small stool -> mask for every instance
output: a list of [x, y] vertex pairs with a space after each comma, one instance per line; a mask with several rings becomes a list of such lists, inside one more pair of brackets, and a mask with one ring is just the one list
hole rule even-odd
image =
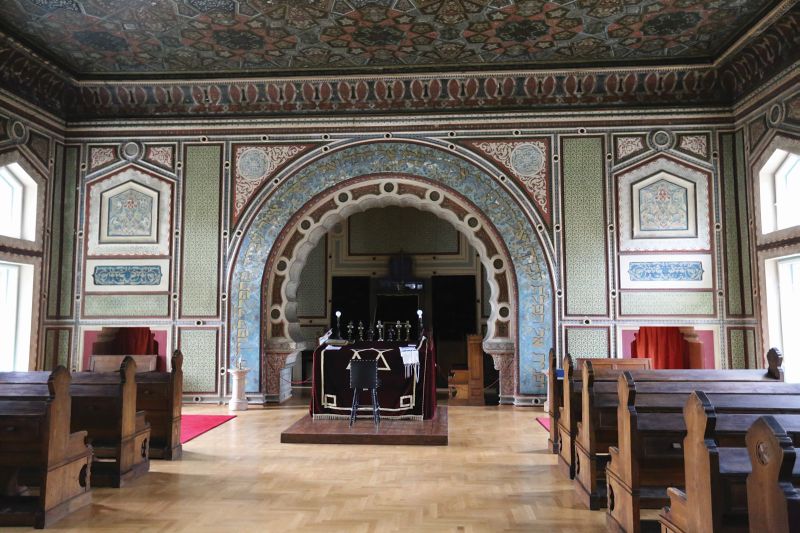
[[363, 390], [370, 390], [372, 395], [373, 417], [375, 425], [379, 425], [380, 421], [379, 407], [377, 395], [377, 389], [379, 385], [377, 360], [368, 360], [354, 359], [350, 361], [350, 387], [354, 391], [349, 425], [352, 426], [357, 416], [359, 404], [359, 393]]

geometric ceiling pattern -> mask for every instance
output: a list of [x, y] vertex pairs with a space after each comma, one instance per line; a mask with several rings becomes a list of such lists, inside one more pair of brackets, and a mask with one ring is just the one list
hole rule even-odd
[[779, 2], [770, 0], [366, 0], [3, 0], [0, 4], [0, 28], [79, 77], [144, 77], [164, 75], [208, 76], [340, 72], [405, 72], [524, 67], [646, 65], [713, 60]]

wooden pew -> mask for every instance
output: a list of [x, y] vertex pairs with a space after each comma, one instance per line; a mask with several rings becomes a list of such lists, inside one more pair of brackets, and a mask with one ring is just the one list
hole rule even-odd
[[[612, 531], [637, 532], [642, 531], [641, 509], [658, 509], [668, 504], [667, 487], [684, 487], [683, 439], [687, 430], [682, 412], [690, 392], [680, 391], [687, 383], [650, 383], [651, 389], [658, 392], [642, 393], [630, 373], [626, 372], [619, 378], [618, 435], [618, 446], [609, 448], [610, 458], [606, 471], [608, 498], [607, 527]], [[770, 413], [777, 410], [800, 413], [800, 386], [773, 381], [755, 382], [711, 382], [700, 385], [716, 392], [707, 394], [719, 412], [743, 413], [748, 412]], [[744, 395], [750, 396], [746, 401], [741, 400]], [[662, 389], [673, 389], [668, 394]]]
[[[86, 431], [94, 452], [92, 471], [92, 482], [94, 486], [104, 486], [119, 487], [149, 471], [149, 452], [150, 428], [146, 421], [144, 411], [136, 411], [136, 367], [132, 358], [125, 358], [119, 371], [107, 373], [81, 372], [73, 374], [70, 388], [71, 400], [71, 431]], [[38, 394], [40, 400], [47, 397], [46, 372], [12, 372], [2, 376], [4, 385], [1, 400], [17, 400], [23, 392], [28, 397]]]
[[[608, 448], [617, 445], [618, 437], [617, 417], [618, 405], [618, 379], [624, 370], [606, 369], [595, 370], [594, 362], [590, 361], [585, 363], [582, 375], [581, 416], [575, 441], [576, 482], [574, 487], [579, 500], [589, 509], [597, 509], [607, 506], [605, 468], [610, 458]], [[696, 389], [705, 389], [721, 392], [732, 389], [709, 383], [748, 382], [758, 381], [779, 382], [774, 376], [782, 377], [779, 367], [781, 361], [774, 359], [775, 369], [768, 372], [761, 370], [675, 370], [631, 371], [642, 392], [649, 393], [680, 394], [686, 397]], [[661, 386], [659, 382], [682, 383], [678, 385]]]
[[614, 358], [580, 358], [575, 361], [568, 353], [563, 362], [564, 372], [562, 401], [559, 412], [558, 433], [558, 441], [559, 467], [563, 473], [573, 479], [576, 475], [576, 442], [579, 422], [582, 417], [582, 377], [585, 364], [589, 361], [594, 369], [622, 371], [626, 369], [651, 369], [651, 359], [647, 358], [634, 359]]
[[[759, 412], [719, 413], [713, 403], [704, 392], [698, 391], [690, 395], [684, 409], [684, 416], [687, 432], [683, 442], [685, 482], [685, 490], [674, 487], [668, 489], [670, 505], [664, 508], [659, 515], [662, 531], [677, 533], [736, 533], [749, 531], [745, 482], [751, 470], [746, 444], [746, 434], [755, 421], [762, 416]], [[775, 416], [796, 439], [800, 436], [800, 414], [789, 412]], [[749, 410], [754, 394], [743, 394], [737, 398], [741, 409]], [[800, 387], [786, 385], [796, 390]], [[775, 409], [781, 409], [779, 404]]]
[[563, 392], [564, 374], [558, 372], [557, 365], [557, 358], [554, 348], [551, 348], [548, 356], [548, 413], [550, 420], [550, 425], [548, 443], [549, 447], [554, 454], [558, 454], [559, 450], [558, 427], [558, 422], [563, 399]]
[[786, 431], [774, 417], [765, 416], [758, 419], [749, 430], [746, 436], [746, 442], [752, 470], [746, 481], [750, 532], [788, 533], [800, 531], [800, 466], [797, 460], [797, 451]]
[[150, 446], [150, 458], [172, 460], [181, 458], [182, 448], [180, 440], [181, 426], [182, 387], [183, 375], [182, 368], [183, 356], [180, 350], [175, 350], [171, 359], [171, 372], [145, 372], [136, 374], [137, 390], [136, 410], [144, 412], [151, 431]]
[[[49, 526], [67, 514], [91, 503], [91, 483], [92, 447], [86, 444], [86, 431], [70, 432], [70, 373], [61, 365], [48, 375], [46, 383], [48, 394], [45, 400], [37, 398], [0, 401], [0, 508], [0, 526], [33, 526], [38, 529]], [[0, 395], [5, 386], [0, 383]]]

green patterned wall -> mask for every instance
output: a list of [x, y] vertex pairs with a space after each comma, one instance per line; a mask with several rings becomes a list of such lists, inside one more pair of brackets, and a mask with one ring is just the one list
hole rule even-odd
[[749, 206], [747, 201], [744, 153], [744, 136], [741, 130], [735, 133], [725, 133], [720, 135], [722, 161], [721, 166], [724, 195], [724, 234], [725, 238], [727, 315], [735, 316], [753, 316], [752, 277], [750, 255], [750, 237], [748, 228]]
[[84, 316], [89, 317], [165, 317], [169, 315], [169, 295], [161, 294], [147, 295], [143, 294], [121, 295], [111, 295], [94, 294], [84, 296]]
[[300, 278], [297, 291], [297, 317], [325, 317], [327, 313], [326, 272], [326, 237], [321, 239], [310, 253], [303, 268]]
[[[48, 291], [47, 316], [54, 318], [59, 317], [59, 301], [58, 296], [61, 276], [59, 267], [61, 246], [62, 228], [61, 204], [64, 190], [64, 176], [61, 166], [64, 156], [64, 146], [58, 142], [55, 147], [55, 158], [56, 164], [54, 174], [52, 203], [52, 225], [51, 230], [49, 276]], [[46, 339], [46, 348], [50, 339]], [[49, 356], [45, 361], [50, 361]], [[50, 331], [48, 335], [54, 332]]]
[[608, 278], [606, 254], [605, 198], [603, 141], [601, 137], [581, 137], [563, 139], [563, 220], [566, 308], [566, 315], [606, 315], [608, 300], [606, 284]]
[[667, 292], [627, 291], [620, 294], [621, 303], [620, 310], [622, 315], [714, 315], [714, 294], [710, 292], [703, 292], [673, 291]]
[[762, 363], [759, 359], [756, 349], [756, 340], [754, 328], [729, 328], [728, 362], [729, 367], [734, 369], [755, 368], [761, 367]]
[[219, 292], [220, 226], [221, 167], [222, 147], [218, 145], [191, 145], [186, 148], [186, 156], [183, 186], [184, 190], [182, 238], [183, 252], [180, 312], [182, 316], [203, 317], [216, 316], [218, 312]]
[[183, 388], [185, 393], [195, 393], [214, 392], [216, 388], [218, 337], [218, 330], [208, 329], [181, 329], [179, 333], [179, 346], [184, 356], [184, 377]]
[[606, 328], [576, 328], [566, 328], [566, 351], [575, 358], [601, 358], [612, 357], [609, 353], [609, 330]]
[[70, 329], [60, 328], [58, 329], [47, 329], [45, 333], [44, 364], [44, 370], [51, 370], [57, 365], [62, 365], [70, 369]]
[[53, 182], [53, 200], [50, 256], [50, 277], [48, 285], [48, 299], [47, 316], [53, 318], [68, 318], [72, 316], [73, 294], [72, 281], [73, 277], [75, 226], [75, 196], [80, 148], [74, 146], [66, 147], [56, 143], [55, 158], [56, 163], [55, 178]]

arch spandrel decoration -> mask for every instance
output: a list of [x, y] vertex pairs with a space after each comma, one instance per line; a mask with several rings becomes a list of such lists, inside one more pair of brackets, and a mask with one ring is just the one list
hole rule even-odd
[[[274, 247], [283, 248], [286, 243], [278, 242], [279, 238], [293, 238], [284, 229], [309, 201], [322, 193], [354, 178], [375, 174], [413, 176], [454, 191], [477, 208], [484, 219], [490, 222], [509, 254], [515, 275], [517, 300], [512, 297], [510, 314], [517, 331], [510, 334], [507, 349], [516, 354], [518, 380], [514, 394], [545, 394], [543, 381], [535, 380], [534, 374], [544, 369], [546, 354], [553, 342], [553, 288], [545, 254], [535, 228], [511, 195], [488, 174], [471, 163], [446, 150], [422, 143], [384, 141], [344, 146], [294, 172], [265, 199], [267, 192], [262, 192], [242, 224], [246, 229], [234, 256], [230, 271], [230, 324], [229, 345], [231, 357], [241, 356], [248, 368], [261, 368], [261, 293], [265, 266]], [[254, 372], [248, 376], [247, 391], [259, 391], [261, 376]], [[264, 313], [272, 311], [265, 305]]]

